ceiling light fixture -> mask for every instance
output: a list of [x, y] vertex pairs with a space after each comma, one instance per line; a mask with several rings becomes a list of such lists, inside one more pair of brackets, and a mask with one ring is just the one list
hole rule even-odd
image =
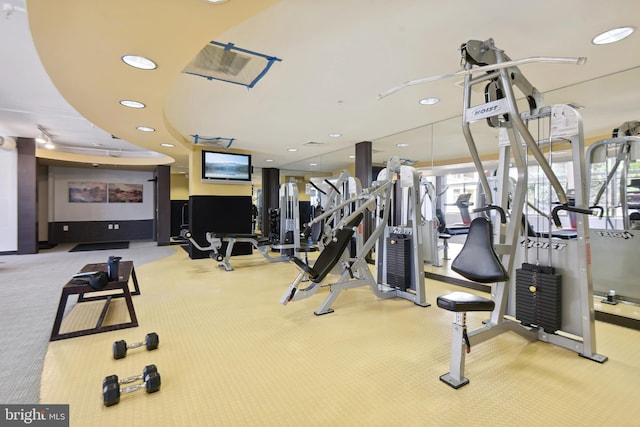
[[608, 30], [598, 35], [592, 39], [592, 43], [596, 45], [602, 45], [614, 43], [622, 40], [628, 37], [635, 31], [635, 27], [631, 26], [626, 26]]
[[272, 162], [275, 160], [271, 159], [266, 159], [265, 162]]
[[318, 166], [318, 163], [309, 163], [310, 166]]
[[342, 136], [342, 134], [337, 132], [333, 133], [328, 134], [328, 136], [334, 138], [338, 138]]
[[141, 56], [135, 55], [125, 55], [121, 57], [122, 61], [131, 66], [135, 68], [146, 70], [152, 70], [157, 68], [157, 64], [153, 61], [147, 58]]
[[124, 106], [126, 107], [139, 109], [140, 108], [144, 108], [146, 104], [137, 101], [131, 100], [120, 100], [119, 103]]
[[208, 3], [215, 4], [222, 4], [227, 2], [229, 0], [204, 0]]
[[350, 159], [354, 159], [357, 157], [354, 155], [349, 155], [348, 158]]
[[155, 128], [144, 126], [137, 126], [136, 129], [143, 132], [154, 132], [155, 130]]
[[430, 97], [426, 98], [420, 99], [419, 103], [422, 105], [432, 105], [436, 104], [440, 102], [440, 99], [435, 97]]
[[175, 147], [175, 145], [170, 143], [161, 143], [160, 145], [164, 147]]
[[50, 141], [49, 141], [43, 146], [47, 149], [51, 150], [55, 148], [55, 145]]
[[50, 143], [52, 138], [51, 135], [44, 127], [40, 125], [36, 125], [37, 129], [40, 131], [40, 135], [35, 138], [36, 142], [41, 144]]
[[406, 143], [405, 143], [399, 143], [395, 145], [398, 147], [406, 147], [410, 145]]
[[292, 152], [296, 152], [299, 150], [295, 148], [290, 148], [286, 151]]

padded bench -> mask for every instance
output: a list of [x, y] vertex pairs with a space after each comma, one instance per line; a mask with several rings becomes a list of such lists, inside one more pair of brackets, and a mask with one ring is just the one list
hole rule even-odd
[[437, 297], [437, 306], [449, 311], [456, 312], [481, 311], [491, 311], [495, 308], [495, 304], [493, 300], [472, 294], [458, 291]]
[[452, 354], [450, 372], [440, 376], [440, 380], [454, 388], [457, 389], [469, 383], [469, 379], [464, 376], [464, 355], [463, 346], [466, 346], [466, 352], [469, 353], [471, 347], [469, 338], [467, 333], [466, 318], [466, 312], [477, 311], [492, 311], [495, 307], [495, 303], [493, 300], [469, 293], [457, 291], [437, 297], [437, 306], [456, 313], [452, 329], [452, 344], [451, 348]]

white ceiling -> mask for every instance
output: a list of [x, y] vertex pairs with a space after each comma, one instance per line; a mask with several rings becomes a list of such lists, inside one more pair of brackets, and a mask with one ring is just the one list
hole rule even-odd
[[[348, 166], [356, 142], [373, 141], [374, 161], [383, 162], [392, 154], [427, 165], [466, 159], [468, 151], [460, 130], [461, 78], [412, 86], [379, 101], [377, 95], [407, 80], [458, 71], [460, 45], [470, 39], [492, 39], [513, 59], [535, 56], [587, 57], [587, 65], [530, 64], [520, 67], [523, 73], [545, 96], [545, 103], [575, 103], [581, 105], [586, 138], [602, 137], [624, 121], [640, 119], [637, 84], [640, 80], [640, 33], [608, 46], [593, 46], [590, 39], [606, 29], [626, 25], [640, 27], [640, 3], [636, 0], [579, 0], [520, 2], [505, 0], [484, 1], [384, 0], [231, 0], [219, 6], [201, 0], [117, 0], [106, 2], [67, 0], [4, 0], [0, 26], [0, 135], [36, 137], [36, 125], [45, 126], [61, 151], [101, 156], [143, 158], [148, 164], [151, 150], [159, 154], [154, 163], [167, 163], [165, 156], [175, 159], [176, 170], [186, 170], [194, 134], [234, 138], [233, 148], [252, 152], [255, 166], [301, 171], [334, 171]], [[179, 72], [209, 40], [234, 43], [238, 47], [281, 58], [253, 89]], [[120, 61], [121, 54], [142, 53], [158, 62], [157, 71], [132, 70]], [[495, 136], [484, 126], [478, 139], [481, 154], [497, 152]], [[117, 104], [123, 98], [136, 99], [148, 105], [143, 111], [129, 110]], [[435, 96], [443, 101], [433, 106], [418, 105], [419, 98]], [[135, 131], [136, 124], [158, 129], [151, 135]], [[163, 141], [177, 144], [173, 149], [159, 146]], [[331, 132], [341, 132], [341, 138], [328, 137]], [[398, 142], [410, 145], [399, 149]]]

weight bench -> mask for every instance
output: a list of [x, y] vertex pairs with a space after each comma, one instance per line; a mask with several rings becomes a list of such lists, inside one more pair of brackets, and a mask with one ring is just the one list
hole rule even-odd
[[[225, 268], [226, 271], [233, 271], [230, 261], [234, 246], [236, 242], [245, 243], [249, 243], [262, 255], [270, 262], [281, 262], [289, 260], [289, 256], [279, 256], [275, 257], [268, 255], [272, 248], [270, 239], [256, 234], [236, 234], [208, 232], [204, 235], [209, 244], [209, 247], [202, 246], [195, 240], [190, 232], [184, 234], [194, 246], [198, 249], [205, 252], [210, 252], [210, 256], [220, 263], [219, 265]], [[306, 252], [316, 250], [313, 248], [299, 250]], [[223, 243], [227, 243], [226, 250], [222, 253]]]
[[[477, 217], [472, 221], [467, 239], [461, 251], [451, 265], [451, 269], [466, 278], [479, 283], [505, 282], [509, 277], [493, 248], [492, 224], [486, 217]], [[436, 298], [438, 307], [455, 313], [455, 317], [452, 327], [452, 334], [450, 372], [440, 376], [440, 380], [457, 389], [469, 383], [469, 379], [464, 376], [465, 354], [471, 351], [471, 339], [467, 332], [466, 313], [474, 311], [493, 311], [496, 303], [490, 299], [464, 292], [453, 292]]]
[[[295, 256], [290, 259], [301, 271], [282, 297], [281, 302], [284, 305], [291, 301], [299, 299], [303, 299], [315, 294], [319, 288], [321, 283], [343, 257], [343, 255], [351, 241], [356, 228], [362, 220], [363, 215], [359, 214], [341, 229], [337, 231], [335, 238], [326, 245], [312, 266]], [[298, 289], [298, 285], [302, 282], [310, 279], [311, 283], [308, 287], [302, 289]], [[350, 270], [351, 266], [345, 261], [342, 267], [351, 274]]]
[[437, 208], [436, 211], [436, 217], [438, 221], [438, 236], [443, 242], [443, 257], [445, 260], [449, 260], [448, 251], [448, 240], [454, 236], [461, 235], [467, 235], [469, 231], [469, 226], [463, 225], [456, 225], [449, 227], [447, 226], [444, 214], [441, 209]]

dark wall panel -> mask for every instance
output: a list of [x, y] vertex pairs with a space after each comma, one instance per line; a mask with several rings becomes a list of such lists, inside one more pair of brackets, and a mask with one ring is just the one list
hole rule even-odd
[[162, 165], [157, 167], [155, 174], [155, 203], [156, 213], [155, 217], [156, 221], [156, 240], [158, 245], [167, 245], [170, 243], [171, 231], [171, 216], [170, 193], [170, 167]]
[[[109, 221], [83, 221], [61, 222], [53, 222], [49, 223], [49, 243], [84, 243], [114, 241], [141, 240], [154, 240], [154, 233], [153, 220], [148, 220], [143, 220], [123, 221], [119, 220]], [[65, 225], [67, 229], [65, 232]]]
[[181, 230], [183, 226], [188, 227], [188, 210], [189, 200], [171, 200], [170, 204], [171, 208], [171, 225], [170, 229], [171, 233], [171, 236], [179, 236]]
[[[236, 234], [252, 234], [252, 198], [248, 196], [189, 196], [189, 228], [194, 239], [202, 246], [209, 246], [205, 234], [209, 232]], [[235, 243], [233, 255], [244, 255], [252, 253], [251, 243]], [[189, 254], [192, 259], [204, 258], [209, 257], [208, 253], [200, 251], [190, 243], [189, 248]]]

